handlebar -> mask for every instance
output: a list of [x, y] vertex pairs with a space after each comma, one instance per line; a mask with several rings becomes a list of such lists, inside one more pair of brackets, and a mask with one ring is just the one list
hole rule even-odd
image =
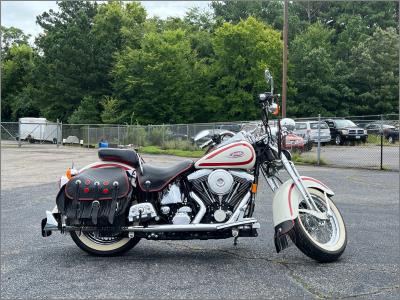
[[207, 141], [198, 147], [200, 147], [200, 149], [204, 149], [206, 147], [210, 146], [213, 142], [213, 140], [211, 139]]

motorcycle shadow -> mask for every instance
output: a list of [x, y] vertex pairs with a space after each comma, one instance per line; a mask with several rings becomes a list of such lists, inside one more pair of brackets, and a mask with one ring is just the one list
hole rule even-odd
[[[140, 262], [144, 261], [150, 263], [163, 263], [184, 262], [185, 264], [196, 263], [214, 264], [223, 261], [226, 263], [232, 262], [233, 263], [244, 259], [249, 260], [258, 259], [257, 253], [249, 253], [250, 246], [246, 244], [236, 246], [225, 244], [218, 245], [205, 242], [203, 245], [186, 243], [171, 241], [145, 241], [138, 244], [135, 248], [120, 256], [104, 257], [93, 256], [86, 253], [81, 250], [74, 245], [59, 247], [55, 249], [48, 249], [49, 254], [57, 259], [59, 263], [76, 264], [82, 263], [87, 264], [91, 262], [106, 262], [112, 264], [122, 262]], [[274, 256], [273, 253], [262, 253], [266, 256]]]

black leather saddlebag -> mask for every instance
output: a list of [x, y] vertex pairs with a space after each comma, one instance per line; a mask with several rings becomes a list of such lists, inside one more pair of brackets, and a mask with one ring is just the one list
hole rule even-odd
[[114, 224], [115, 219], [120, 216], [125, 216], [129, 205], [132, 189], [127, 173], [123, 169], [117, 168], [95, 168], [88, 169], [73, 177], [66, 185], [63, 191], [61, 191], [57, 197], [57, 204], [59, 211], [74, 223], [83, 224], [81, 223], [107, 226], [105, 225]]

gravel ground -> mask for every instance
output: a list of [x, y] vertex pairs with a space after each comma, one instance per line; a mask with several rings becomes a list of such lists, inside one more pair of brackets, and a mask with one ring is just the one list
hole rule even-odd
[[[82, 165], [95, 160], [96, 152], [87, 150], [73, 151], [62, 149], [43, 152], [42, 148], [29, 149], [2, 149], [1, 245], [1, 298], [136, 298], [185, 298], [244, 298], [248, 299], [300, 297], [305, 298], [399, 298], [399, 173], [389, 172], [308, 167], [299, 167], [300, 173], [321, 179], [336, 192], [334, 199], [344, 217], [348, 232], [348, 246], [339, 262], [327, 264], [318, 264], [305, 256], [293, 245], [277, 255], [274, 248], [271, 206], [272, 195], [262, 181], [260, 185], [255, 216], [262, 223], [258, 238], [240, 238], [238, 246], [234, 247], [232, 239], [203, 241], [151, 241], [143, 240], [133, 249], [122, 257], [100, 258], [90, 256], [80, 250], [69, 237], [56, 233], [45, 239], [40, 235], [40, 223], [46, 209], [52, 209], [57, 191], [56, 174], [61, 174], [71, 159]], [[146, 156], [146, 160], [162, 164], [180, 159], [164, 156]]]

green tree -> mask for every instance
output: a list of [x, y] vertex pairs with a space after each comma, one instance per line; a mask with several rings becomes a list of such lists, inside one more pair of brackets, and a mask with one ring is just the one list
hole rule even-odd
[[91, 32], [93, 36], [93, 45], [95, 49], [96, 61], [98, 71], [96, 74], [97, 89], [103, 88], [99, 94], [106, 95], [112, 95], [113, 93], [111, 84], [112, 80], [110, 74], [115, 61], [114, 57], [122, 50], [128, 46], [134, 49], [140, 47], [140, 42], [144, 32], [144, 24], [146, 17], [146, 13], [144, 9], [139, 3], [135, 2], [124, 4], [118, 1], [112, 1], [105, 4], [99, 5], [94, 19], [94, 23]]
[[101, 119], [103, 123], [109, 124], [113, 124], [122, 123], [123, 116], [120, 109], [121, 102], [122, 101], [112, 97], [106, 97], [102, 102], [103, 109], [101, 113]]
[[100, 104], [97, 100], [90, 96], [85, 96], [82, 100], [80, 104], [77, 109], [76, 108], [70, 117], [69, 116], [68, 122], [72, 124], [97, 124], [101, 123], [100, 116]]
[[353, 96], [349, 99], [352, 103], [353, 109], [352, 114], [363, 114], [392, 113], [398, 112], [399, 106], [398, 98], [399, 94], [399, 64], [399, 35], [394, 28], [389, 28], [385, 30], [377, 28], [373, 35], [353, 48], [350, 58], [351, 66], [351, 73], [349, 77], [349, 86], [351, 86], [353, 91]]
[[3, 121], [15, 121], [20, 117], [28, 116], [35, 117], [39, 115], [37, 107], [34, 103], [35, 96], [35, 92], [32, 86], [34, 79], [33, 72], [35, 68], [35, 59], [36, 53], [29, 45], [14, 43], [9, 48], [5, 59], [2, 64], [2, 82], [1, 86], [2, 102], [1, 108], [2, 118]]
[[221, 101], [221, 105], [224, 113], [219, 115], [221, 120], [245, 120], [259, 118], [259, 111], [255, 104], [258, 94], [266, 89], [266, 84], [263, 77], [264, 68], [269, 68], [275, 79], [275, 86], [278, 91], [281, 86], [281, 79], [279, 75], [281, 74], [282, 54], [282, 42], [280, 38], [280, 33], [251, 17], [246, 20], [242, 20], [236, 25], [225, 23], [221, 27], [217, 29], [214, 40], [215, 61], [213, 74], [216, 79], [216, 90]]
[[295, 84], [298, 94], [294, 97], [288, 99], [288, 114], [299, 116], [317, 116], [320, 112], [323, 116], [333, 114], [336, 110], [340, 115], [342, 110], [341, 103], [338, 102], [338, 92], [336, 88], [335, 67], [334, 58], [332, 54], [333, 49], [332, 42], [334, 31], [319, 23], [315, 23], [310, 26], [307, 31], [302, 34], [296, 36], [291, 46], [290, 61], [294, 66], [291, 70], [290, 75]]
[[50, 10], [37, 17], [37, 23], [44, 29], [44, 33], [35, 40], [41, 54], [36, 72], [39, 94], [38, 103], [45, 116], [52, 119], [58, 118], [65, 122], [84, 97], [91, 96], [98, 98], [104, 93], [101, 80], [103, 71], [98, 62], [97, 50], [94, 46], [92, 30], [97, 4], [92, 2], [80, 2], [63, 1], [58, 3], [59, 11]]
[[172, 123], [189, 122], [195, 120], [191, 109], [200, 101], [201, 96], [193, 84], [193, 79], [196, 75], [196, 60], [185, 31], [179, 29], [175, 30], [166, 30], [161, 33], [155, 32], [147, 33], [143, 38], [140, 49], [132, 49], [128, 47], [124, 52], [117, 56], [117, 61], [113, 71], [114, 81], [117, 97], [126, 100], [125, 113], [125, 121], [129, 122], [129, 117], [133, 112], [136, 119], [141, 123]]
[[0, 27], [1, 37], [1, 48], [2, 60], [7, 57], [8, 54], [11, 46], [16, 45], [28, 45], [28, 41], [30, 37], [30, 35], [26, 35], [21, 29], [13, 27], [8, 27], [2, 26]]

